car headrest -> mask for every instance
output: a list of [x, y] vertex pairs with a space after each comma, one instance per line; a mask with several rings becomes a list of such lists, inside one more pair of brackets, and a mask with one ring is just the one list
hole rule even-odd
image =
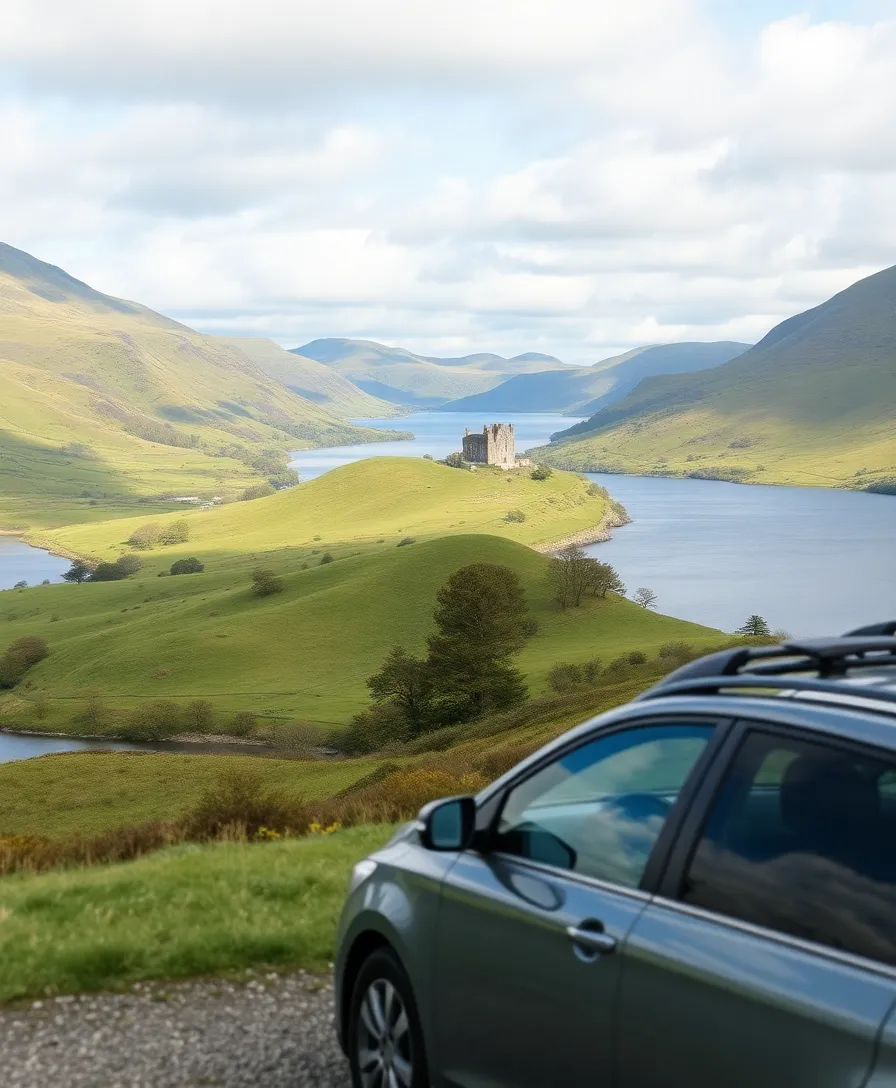
[[797, 758], [788, 766], [783, 777], [780, 793], [781, 816], [786, 825], [811, 848], [835, 847], [837, 843], [854, 840], [858, 836], [874, 833], [880, 817], [881, 801], [876, 781], [862, 773], [842, 756], [806, 755]]

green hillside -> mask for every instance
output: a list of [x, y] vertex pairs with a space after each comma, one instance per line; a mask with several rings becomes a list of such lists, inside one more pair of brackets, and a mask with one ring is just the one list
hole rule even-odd
[[590, 415], [605, 406], [620, 400], [644, 378], [656, 375], [697, 371], [720, 365], [747, 350], [749, 345], [730, 342], [684, 343], [642, 347], [596, 363], [592, 366], [511, 376], [493, 389], [443, 405], [442, 409], [448, 411], [469, 411], [477, 413], [496, 411], [521, 412], [554, 412], [572, 415]]
[[314, 359], [334, 369], [371, 395], [410, 408], [431, 408], [495, 387], [511, 375], [549, 370], [578, 370], [552, 357], [538, 353], [527, 353], [508, 359], [489, 353], [480, 353], [458, 358], [439, 358], [417, 355], [404, 349], [389, 347], [372, 341], [330, 338], [323, 338], [294, 349], [295, 353]]
[[896, 437], [892, 423], [896, 407], [896, 270], [896, 266], [864, 279], [819, 306], [780, 323], [754, 348], [723, 366], [702, 373], [647, 379], [629, 396], [555, 438], [555, 443], [536, 452], [540, 459], [557, 466], [576, 469], [697, 476], [763, 483], [783, 483], [896, 490]]
[[252, 461], [269, 448], [284, 461], [286, 449], [347, 442], [383, 440], [383, 432], [359, 429], [268, 377], [250, 357], [225, 339], [204, 336], [136, 304], [105, 296], [60, 270], [11, 247], [0, 244], [0, 528], [42, 526], [88, 515], [90, 500], [117, 509], [142, 499], [197, 493], [227, 495], [269, 474]]
[[376, 398], [365, 392], [334, 369], [315, 360], [284, 349], [270, 339], [249, 337], [226, 338], [226, 342], [250, 358], [267, 376], [295, 393], [341, 418], [385, 418], [403, 415], [402, 409], [393, 403]]
[[[50, 698], [50, 713], [38, 728], [62, 728], [91, 692], [103, 694], [113, 706], [134, 707], [144, 698], [210, 698], [221, 711], [246, 709], [333, 725], [341, 724], [367, 703], [366, 681], [396, 641], [415, 651], [423, 650], [438, 589], [456, 569], [474, 561], [509, 565], [523, 580], [538, 629], [519, 658], [535, 692], [544, 688], [548, 669], [559, 660], [585, 661], [597, 655], [609, 660], [628, 650], [654, 651], [676, 638], [703, 645], [718, 640], [718, 632], [649, 612], [623, 599], [589, 600], [582, 608], [559, 611], [545, 582], [548, 558], [520, 544], [491, 535], [440, 537], [398, 549], [393, 541], [357, 554], [341, 550], [338, 560], [322, 567], [307, 547], [266, 556], [210, 556], [205, 574], [157, 579], [150, 569], [125, 582], [41, 587], [1, 595], [4, 642], [32, 633], [47, 639], [51, 655], [29, 673], [30, 687], [0, 700], [2, 721], [34, 724], [32, 705], [26, 697], [43, 690]], [[284, 576], [285, 591], [263, 599], [250, 593], [250, 571], [260, 562]]]

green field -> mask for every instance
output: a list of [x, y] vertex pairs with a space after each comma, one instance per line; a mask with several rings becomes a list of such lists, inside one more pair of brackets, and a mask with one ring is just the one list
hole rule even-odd
[[52, 837], [73, 834], [91, 835], [152, 820], [173, 820], [182, 816], [225, 769], [241, 768], [258, 775], [262, 789], [281, 788], [293, 796], [309, 800], [331, 796], [370, 772], [380, 761], [372, 757], [348, 760], [314, 761], [216, 755], [91, 751], [44, 756], [0, 765], [0, 835], [35, 834]]
[[668, 475], [691, 475], [751, 482], [866, 488], [896, 480], [896, 444], [892, 424], [896, 401], [896, 325], [893, 321], [896, 268], [889, 268], [857, 283], [816, 308], [782, 322], [750, 351], [710, 371], [648, 379], [626, 398], [558, 436], [557, 443], [536, 452], [538, 459], [562, 468]]
[[[124, 582], [39, 587], [0, 594], [0, 645], [26, 634], [38, 634], [50, 644], [50, 656], [29, 673], [26, 684], [0, 700], [0, 720], [8, 727], [86, 730], [70, 721], [91, 692], [105, 696], [114, 707], [130, 708], [149, 698], [209, 698], [222, 713], [239, 709], [333, 726], [343, 724], [368, 701], [365, 683], [395, 642], [417, 652], [425, 648], [437, 591], [453, 572], [472, 561], [511, 566], [521, 577], [538, 630], [518, 658], [534, 694], [544, 689], [548, 670], [560, 660], [582, 662], [596, 655], [607, 661], [635, 648], [652, 654], [664, 643], [681, 638], [700, 646], [718, 642], [719, 632], [647, 611], [621, 598], [587, 599], [579, 609], [558, 609], [546, 581], [548, 559], [522, 542], [565, 534], [600, 522], [607, 504], [574, 475], [560, 474], [538, 483], [521, 474], [467, 473], [420, 460], [377, 459], [350, 465], [290, 491], [264, 499], [190, 515], [193, 536], [190, 543], [145, 553], [146, 569]], [[69, 527], [57, 538], [77, 553], [117, 554], [130, 522]], [[250, 593], [250, 573], [259, 564], [283, 575], [285, 591], [262, 599]], [[203, 574], [158, 579], [156, 572], [184, 553], [199, 555], [207, 564]], [[503, 513], [514, 506], [531, 511], [524, 523], [504, 523]], [[32, 697], [40, 691], [49, 696], [49, 713], [38, 720]], [[398, 548], [407, 533], [418, 542]], [[265, 539], [279, 551], [261, 551]], [[336, 561], [319, 565], [325, 551]], [[395, 489], [392, 504], [381, 498]]]
[[140, 980], [187, 977], [263, 966], [324, 971], [333, 958], [335, 929], [352, 864], [387, 840], [390, 828], [379, 826], [344, 830], [332, 835], [253, 845], [177, 846], [125, 864], [78, 871], [4, 877], [0, 882], [0, 1001], [124, 986]]

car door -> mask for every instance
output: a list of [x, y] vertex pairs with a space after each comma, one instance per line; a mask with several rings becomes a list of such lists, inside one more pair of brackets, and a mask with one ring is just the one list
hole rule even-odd
[[436, 1064], [445, 1083], [461, 1088], [564, 1088], [609, 1083], [613, 1016], [622, 944], [649, 897], [641, 887], [651, 856], [656, 856], [677, 815], [679, 797], [705, 764], [715, 725], [711, 720], [629, 724], [579, 742], [527, 770], [503, 793], [491, 834], [481, 852], [465, 851], [449, 872], [443, 885], [434, 951], [433, 1000]]
[[861, 749], [810, 734], [743, 725], [722, 776], [715, 785], [708, 779], [679, 836], [661, 892], [637, 918], [626, 945], [619, 1001], [616, 1072], [618, 1088], [657, 1088], [673, 1084], [735, 1088], [858, 1088], [867, 1082], [881, 1028], [896, 996], [896, 811], [880, 787], [896, 768], [892, 753]]

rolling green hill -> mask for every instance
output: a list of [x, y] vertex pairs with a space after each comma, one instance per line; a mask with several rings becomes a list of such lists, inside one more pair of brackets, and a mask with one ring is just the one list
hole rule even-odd
[[314, 359], [334, 369], [371, 395], [410, 408], [432, 408], [463, 397], [493, 388], [510, 375], [548, 370], [578, 370], [552, 357], [538, 353], [527, 353], [508, 359], [487, 352], [456, 358], [426, 357], [371, 341], [331, 338], [317, 339], [293, 351], [298, 354]]
[[782, 483], [896, 490], [896, 433], [892, 427], [896, 404], [896, 266], [866, 278], [813, 309], [782, 322], [752, 349], [724, 365], [699, 373], [646, 379], [627, 397], [559, 435], [551, 445], [537, 451], [539, 459], [556, 466], [576, 469], [709, 477], [760, 483]]
[[[246, 709], [331, 725], [344, 723], [367, 703], [366, 681], [396, 641], [417, 652], [425, 647], [437, 590], [456, 569], [471, 562], [494, 562], [512, 567], [522, 579], [539, 629], [519, 657], [534, 692], [544, 688], [548, 670], [559, 660], [585, 661], [597, 655], [609, 660], [628, 650], [655, 652], [662, 644], [679, 638], [701, 645], [718, 641], [718, 632], [652, 613], [624, 599], [590, 600], [581, 608], [562, 611], [553, 604], [546, 580], [548, 558], [514, 541], [482, 534], [440, 537], [398, 549], [392, 540], [363, 550], [333, 549], [336, 561], [321, 567], [308, 546], [266, 555], [211, 553], [204, 574], [158, 579], [150, 568], [125, 582], [39, 587], [0, 595], [4, 643], [29, 633], [46, 638], [51, 654], [29, 673], [29, 687], [0, 700], [0, 721], [41, 728], [62, 728], [91, 692], [103, 694], [112, 706], [135, 707], [145, 698], [208, 698], [222, 711]], [[250, 592], [250, 571], [260, 563], [284, 576], [285, 591], [259, 599]], [[50, 714], [35, 725], [30, 697], [41, 690], [50, 697]]]
[[354, 428], [318, 404], [301, 397], [267, 376], [248, 355], [226, 339], [204, 336], [139, 305], [103, 295], [60, 270], [11, 247], [0, 244], [0, 528], [38, 526], [87, 516], [91, 499], [116, 509], [146, 498], [195, 493], [228, 493], [267, 476], [251, 463], [267, 447], [283, 455], [288, 448], [383, 439], [383, 432]]
[[634, 389], [643, 378], [661, 374], [682, 373], [701, 370], [724, 363], [747, 350], [749, 345], [730, 342], [684, 343], [642, 347], [596, 363], [592, 366], [514, 375], [490, 390], [442, 405], [445, 411], [499, 412], [554, 412], [572, 415], [590, 415], [602, 408], [619, 400]]
[[[88, 690], [98, 690], [124, 702], [136, 697], [213, 697], [226, 709], [248, 707], [330, 723], [343, 722], [366, 702], [365, 680], [396, 640], [419, 650], [428, 634], [436, 591], [456, 568], [475, 561], [503, 562], [517, 570], [527, 587], [540, 628], [521, 658], [537, 690], [557, 659], [585, 660], [602, 652], [614, 657], [627, 649], [651, 649], [678, 637], [698, 642], [711, 632], [668, 617], [656, 616], [624, 600], [594, 601], [563, 614], [552, 605], [545, 580], [548, 558], [526, 545], [562, 537], [602, 523], [609, 502], [575, 474], [557, 473], [546, 481], [532, 481], [526, 472], [459, 471], [422, 459], [378, 458], [351, 464], [271, 497], [187, 514], [190, 542], [143, 552], [144, 570], [126, 582], [36, 587], [0, 595], [3, 641], [36, 633], [49, 642], [52, 653], [28, 677], [57, 701], [55, 714], [65, 717]], [[69, 526], [52, 534], [47, 544], [108, 559], [126, 550], [123, 541], [144, 519]], [[250, 574], [259, 565], [284, 575], [286, 591], [260, 600], [250, 591]], [[200, 556], [207, 568], [199, 575], [159, 578], [175, 557]], [[15, 693], [13, 712], [21, 717], [30, 706]], [[524, 522], [505, 522], [508, 510], [524, 511]], [[152, 518], [164, 524], [177, 514]], [[325, 552], [335, 561], [320, 565]]]

